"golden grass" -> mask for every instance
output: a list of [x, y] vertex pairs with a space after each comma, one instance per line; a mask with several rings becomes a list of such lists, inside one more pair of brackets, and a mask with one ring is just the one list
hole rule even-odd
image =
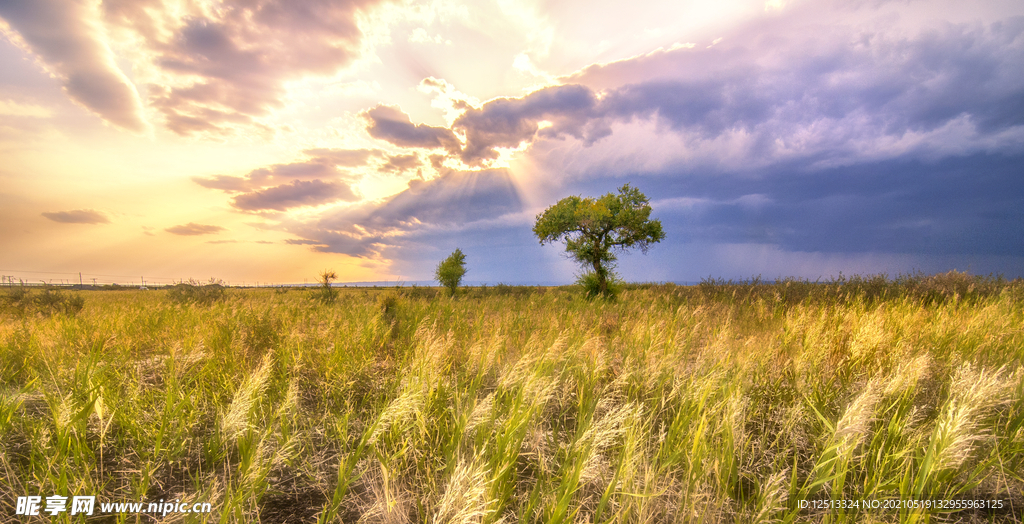
[[[737, 284], [707, 282], [698, 287], [627, 286], [616, 302], [587, 301], [571, 289], [476, 289], [454, 298], [418, 290], [341, 290], [333, 304], [323, 304], [306, 291], [228, 290], [227, 299], [207, 305], [172, 303], [159, 291], [82, 292], [86, 306], [75, 316], [5, 314], [0, 322], [0, 515], [13, 515], [17, 495], [93, 494], [103, 501], [184, 500], [214, 503], [215, 513], [178, 522], [700, 522], [1021, 520], [1024, 482], [1024, 294], [1019, 283], [966, 280], [959, 274], [884, 285], [869, 279], [817, 285], [796, 282]], [[969, 512], [800, 509], [799, 499], [881, 498], [997, 498], [1013, 510]]]

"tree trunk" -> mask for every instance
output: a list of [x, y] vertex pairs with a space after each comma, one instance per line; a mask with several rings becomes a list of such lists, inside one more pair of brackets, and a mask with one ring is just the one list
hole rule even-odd
[[599, 260], [595, 260], [593, 263], [594, 270], [598, 279], [598, 289], [601, 296], [605, 296], [607, 293], [607, 288], [606, 273], [601, 265]]

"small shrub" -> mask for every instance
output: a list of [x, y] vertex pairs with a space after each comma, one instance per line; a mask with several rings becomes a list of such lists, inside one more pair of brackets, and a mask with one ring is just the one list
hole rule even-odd
[[461, 250], [457, 248], [449, 257], [439, 263], [435, 271], [435, 279], [444, 287], [448, 289], [450, 295], [454, 296], [463, 278], [467, 271], [465, 267], [465, 256]]
[[47, 316], [60, 313], [71, 316], [75, 315], [83, 309], [85, 301], [83, 297], [77, 294], [68, 294], [49, 286], [44, 286], [41, 293], [35, 295], [26, 287], [20, 286], [11, 290], [3, 297], [2, 304], [5, 309], [22, 316], [32, 312], [37, 312]]
[[399, 296], [392, 292], [386, 292], [379, 296], [377, 300], [382, 320], [387, 324], [391, 324], [395, 321], [399, 303]]
[[510, 285], [502, 283], [499, 283], [487, 291], [486, 295], [521, 297], [529, 295], [537, 291], [536, 289], [530, 286], [520, 286]]
[[32, 297], [28, 287], [23, 286], [11, 287], [0, 302], [6, 309], [21, 315], [25, 314], [32, 306]]
[[314, 297], [317, 300], [324, 304], [333, 304], [337, 297], [338, 291], [332, 287], [332, 282], [337, 279], [336, 273], [332, 270], [325, 270], [320, 273], [318, 280], [320, 284]]
[[268, 311], [264, 311], [257, 313], [251, 312], [247, 315], [243, 315], [240, 319], [240, 332], [243, 345], [251, 355], [261, 355], [277, 346], [281, 342], [282, 336], [281, 321]]
[[380, 347], [380, 357], [394, 357], [396, 349], [395, 346], [397, 337], [400, 331], [399, 311], [401, 306], [401, 300], [399, 295], [391, 291], [387, 291], [377, 297], [377, 303], [379, 310], [380, 320], [385, 329], [386, 335]]
[[[576, 285], [582, 287], [584, 292], [588, 298], [594, 298], [600, 296], [609, 299], [615, 299], [623, 287], [623, 283], [614, 272], [605, 270], [603, 280], [595, 271], [588, 271], [577, 277]], [[606, 287], [602, 293], [602, 280]]]
[[199, 281], [192, 279], [186, 282], [180, 282], [172, 286], [167, 295], [169, 300], [177, 304], [187, 304], [210, 305], [226, 298], [226, 291], [222, 281], [217, 279], [211, 278], [207, 284], [201, 284]]
[[493, 294], [500, 296], [507, 296], [511, 295], [516, 294], [517, 289], [513, 286], [502, 283], [498, 283], [492, 290]]
[[956, 294], [962, 297], [967, 295], [974, 291], [976, 286], [976, 279], [967, 273], [953, 270], [948, 272], [929, 276], [922, 278], [920, 285], [924, 293], [935, 293], [950, 297]]
[[77, 293], [71, 294], [67, 294], [56, 291], [53, 292], [58, 297], [51, 307], [51, 311], [62, 313], [66, 315], [73, 316], [80, 312], [84, 307], [85, 301], [83, 297]]
[[436, 297], [438, 290], [434, 288], [413, 286], [402, 290], [401, 295], [413, 299], [432, 299]]

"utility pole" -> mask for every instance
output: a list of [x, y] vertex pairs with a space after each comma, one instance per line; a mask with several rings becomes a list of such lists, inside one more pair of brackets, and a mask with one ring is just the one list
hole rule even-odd
[[80, 283], [80, 288], [83, 287], [82, 277], [82, 273], [80, 272], [79, 271]]

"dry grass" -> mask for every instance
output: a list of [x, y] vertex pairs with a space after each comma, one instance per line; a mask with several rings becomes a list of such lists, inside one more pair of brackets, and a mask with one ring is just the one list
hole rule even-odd
[[[587, 301], [572, 289], [470, 289], [455, 299], [419, 290], [342, 290], [332, 303], [316, 302], [305, 291], [229, 290], [223, 300], [207, 304], [173, 302], [162, 292], [88, 292], [78, 314], [31, 315], [9, 309], [0, 319], [0, 515], [13, 515], [17, 495], [90, 494], [109, 502], [174, 499], [214, 503], [214, 514], [174, 521], [237, 522], [414, 522], [431, 523], [560, 522], [805, 522], [1020, 521], [1024, 504], [1024, 284], [951, 274], [895, 280], [856, 278], [827, 283], [706, 282], [697, 287], [627, 285], [615, 302]], [[801, 510], [800, 498], [902, 498], [1000, 499], [1008, 510], [990, 511]]]

